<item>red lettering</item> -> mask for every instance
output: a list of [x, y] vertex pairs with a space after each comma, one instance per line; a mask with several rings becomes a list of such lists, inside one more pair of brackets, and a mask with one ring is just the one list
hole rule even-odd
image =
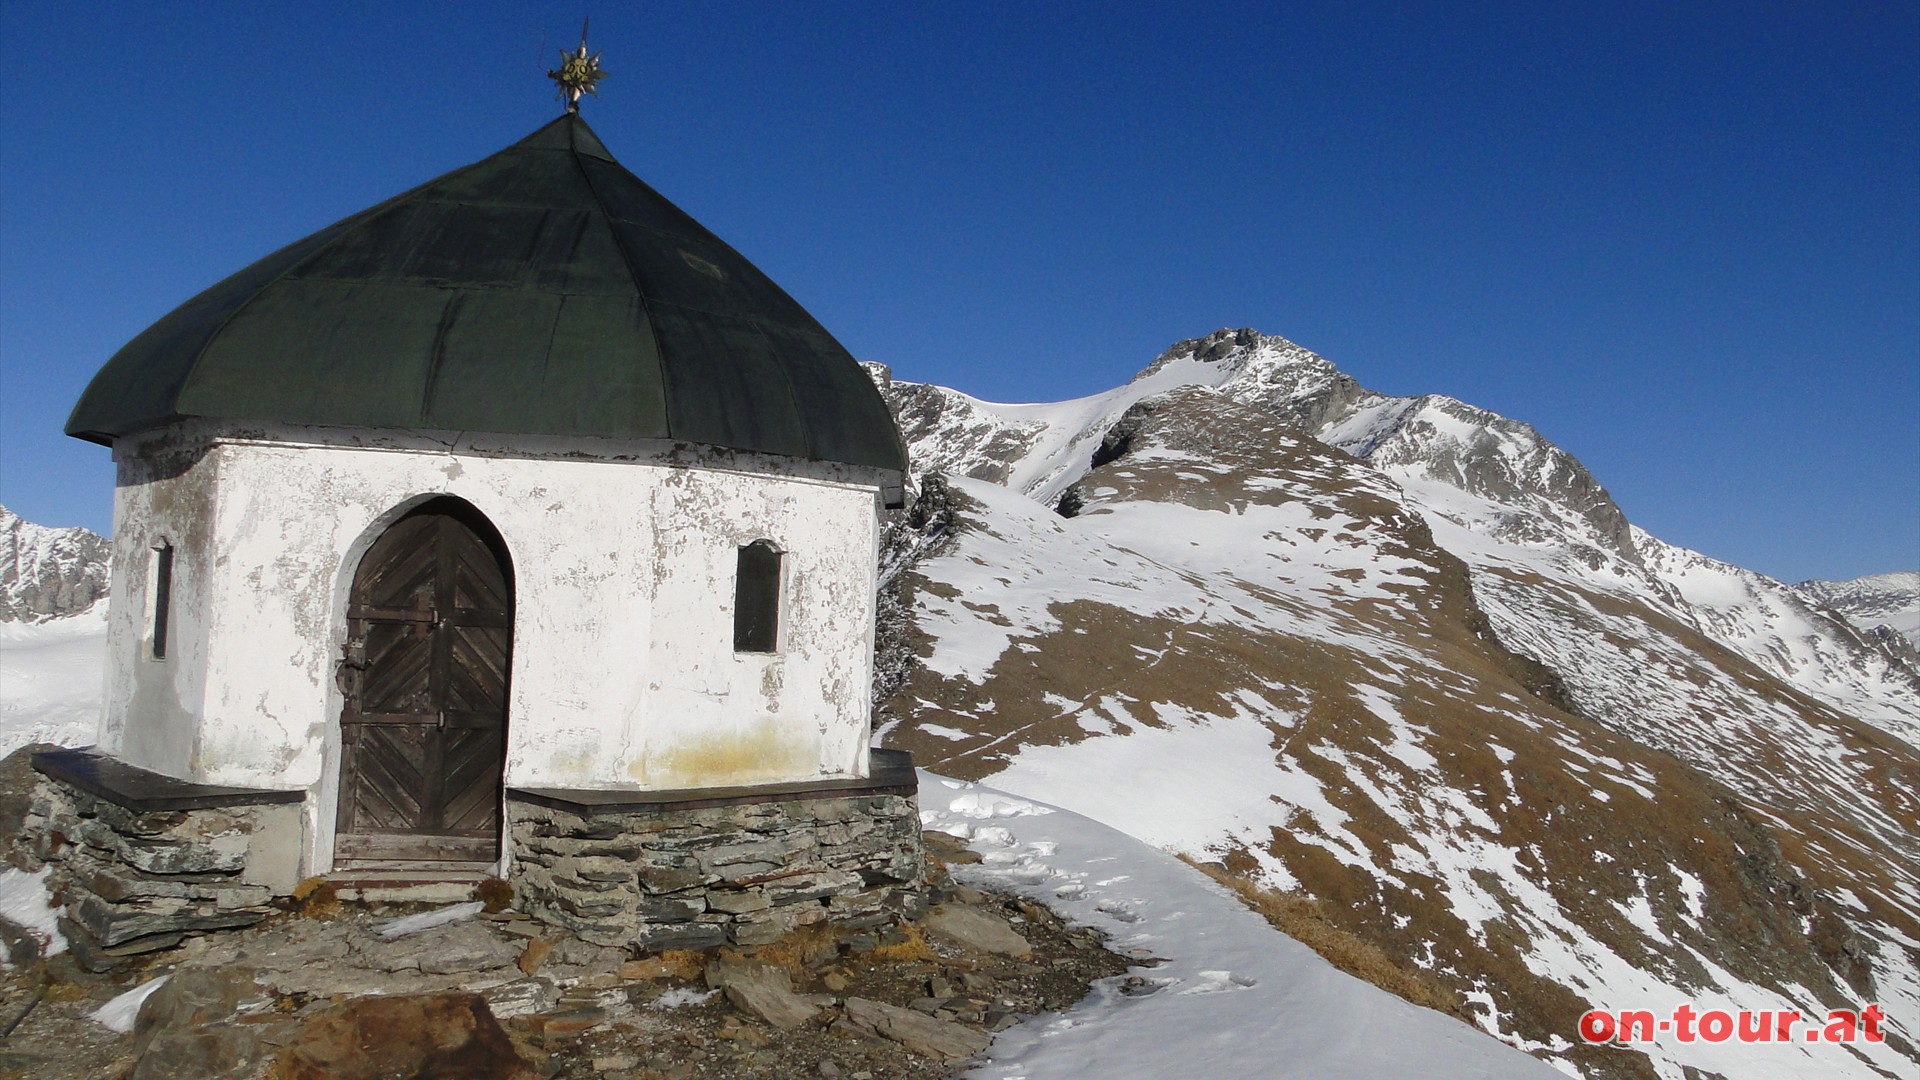
[[1581, 1016], [1578, 1023], [1578, 1030], [1582, 1039], [1590, 1043], [1601, 1043], [1613, 1040], [1615, 1033], [1615, 1022], [1612, 1014], [1601, 1010], [1591, 1010]]
[[1884, 1034], [1879, 1030], [1879, 1026], [1885, 1015], [1881, 1007], [1877, 1003], [1868, 1005], [1861, 1013], [1864, 1028], [1863, 1033], [1864, 1040], [1868, 1042], [1879, 1043], [1884, 1041]]
[[1580, 1016], [1577, 1026], [1581, 1038], [1588, 1043], [1652, 1043], [1670, 1031], [1677, 1042], [1685, 1044], [1700, 1041], [1717, 1044], [1736, 1038], [1745, 1044], [1795, 1041], [1796, 1031], [1803, 1043], [1885, 1043], [1885, 1010], [1878, 1003], [1866, 1004], [1860, 1010], [1836, 1009], [1826, 1012], [1824, 1021], [1793, 1009], [1761, 1010], [1697, 1009], [1690, 1003], [1677, 1004], [1666, 1018], [1647, 1010], [1589, 1010]]
[[1697, 1015], [1695, 1011], [1688, 1005], [1683, 1003], [1674, 1008], [1673, 1018], [1677, 1041], [1684, 1044], [1693, 1042], [1695, 1037], [1693, 1025]]

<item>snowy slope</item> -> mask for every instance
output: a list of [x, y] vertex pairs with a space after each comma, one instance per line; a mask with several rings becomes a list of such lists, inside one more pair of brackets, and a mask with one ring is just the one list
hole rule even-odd
[[[1592, 1076], [1635, 1074], [1622, 1060], [1564, 1044], [1580, 1007], [1694, 999], [1770, 1007], [1881, 996], [1895, 1015], [1920, 1015], [1920, 755], [1903, 737], [1920, 713], [1908, 684], [1880, 651], [1771, 583], [1637, 536], [1593, 476], [1532, 429], [1446, 398], [1384, 399], [1282, 339], [1228, 331], [1176, 346], [1127, 387], [1071, 402], [1015, 408], [898, 381], [887, 386], [916, 456], [957, 474], [955, 539], [903, 578], [923, 663], [887, 704], [883, 737], [936, 768], [1065, 806], [1161, 847], [1224, 861], [1242, 874], [1329, 900], [1349, 929], [1456, 988], [1490, 1032]], [[1664, 1076], [1720, 1060], [1700, 1045], [1657, 1047], [1647, 1063]], [[1910, 1067], [1909, 1041], [1875, 1059], [1824, 1062], [1834, 1076]]]
[[[1212, 581], [1092, 537], [1080, 527], [1105, 515], [1063, 520], [986, 483], [961, 481], [983, 524], [922, 569], [940, 588], [926, 591], [921, 626], [932, 632], [930, 670], [909, 683], [891, 739], [947, 770], [993, 775], [996, 785], [1063, 804], [1154, 844], [1206, 858], [1241, 853], [1268, 882], [1341, 898], [1388, 949], [1454, 975], [1480, 1001], [1484, 1026], [1517, 1044], [1552, 1052], [1580, 1010], [1527, 980], [1541, 976], [1597, 1004], [1684, 1000], [1710, 987], [1716, 997], [1762, 1008], [1822, 996], [1769, 983], [1788, 970], [1804, 985], [1821, 986], [1821, 959], [1794, 927], [1832, 912], [1768, 903], [1766, 882], [1795, 880], [1753, 829], [1682, 765], [1545, 706], [1485, 658], [1473, 664], [1464, 633], [1382, 598], [1375, 582], [1339, 575], [1332, 550], [1304, 578], [1307, 594], [1280, 598], [1275, 577], [1259, 584]], [[1727, 939], [1727, 924], [1751, 920], [1803, 941], [1793, 949], [1762, 950]], [[1223, 534], [1191, 524], [1162, 531], [1172, 538]], [[1384, 633], [1392, 611], [1409, 621], [1409, 634]]]
[[1551, 1078], [1555, 1071], [1439, 1013], [1418, 1008], [1333, 968], [1309, 949], [1276, 932], [1227, 892], [1170, 856], [1090, 819], [989, 788], [922, 773], [921, 799], [925, 826], [968, 839], [984, 861], [951, 869], [964, 882], [1024, 893], [1078, 923], [1105, 931], [1116, 950], [1161, 962], [1133, 969], [1147, 984], [1128, 989], [1124, 978], [1106, 980], [1065, 1015], [1033, 1021], [997, 1035], [985, 1064], [967, 1074], [975, 1080], [1157, 1080], [1185, 1076], [1253, 1080], [1292, 1075], [1333, 1080], [1421, 1077]]
[[1871, 718], [1912, 745], [1920, 746], [1920, 674], [1860, 636], [1853, 625], [1811, 602], [1804, 592], [1760, 575], [1663, 542], [1636, 529], [1635, 542], [1650, 570], [1676, 590], [1709, 637], [1729, 646], [1773, 675], [1855, 716]]
[[[986, 787], [922, 773], [922, 818], [928, 827], [968, 839], [984, 861], [952, 868], [962, 881], [1024, 893], [1077, 923], [1101, 929], [1122, 952], [1164, 961], [1133, 972], [1149, 981], [1151, 993], [1124, 990], [1124, 979], [1109, 979], [1066, 1015], [1018, 1026], [995, 1039], [987, 1063], [968, 1073], [971, 1080], [1074, 1080], [1094, 1076], [1116, 1080], [1155, 1080], [1184, 1076], [1261, 1080], [1283, 1076], [1363, 1080], [1422, 1077], [1549, 1077], [1562, 1075], [1438, 1013], [1412, 1006], [1331, 967], [1306, 947], [1274, 932], [1234, 898], [1173, 858], [1095, 820]], [[1685, 1058], [1713, 1075], [1761, 1080], [1873, 1074], [1874, 1065], [1897, 1077], [1910, 1064], [1881, 1050], [1867, 1067], [1842, 1047], [1680, 1043], [1667, 1034], [1654, 1057], [1665, 1064]], [[1734, 1002], [1702, 997], [1702, 1008], [1740, 1007]], [[1153, 792], [1120, 785], [1153, 802]]]
[[1105, 393], [1057, 403], [1011, 404], [986, 402], [947, 388], [893, 381], [883, 365], [867, 366], [893, 404], [910, 448], [914, 473], [935, 472], [990, 480], [1042, 503], [1051, 504], [1080, 476], [1109, 429], [1139, 400], [1183, 386], [1212, 384], [1228, 372], [1187, 360], [1155, 365], [1124, 386]]
[[90, 745], [94, 740], [103, 705], [105, 672], [106, 604], [97, 604], [85, 613], [38, 623], [0, 622], [0, 756], [30, 743], [47, 742], [71, 746]]

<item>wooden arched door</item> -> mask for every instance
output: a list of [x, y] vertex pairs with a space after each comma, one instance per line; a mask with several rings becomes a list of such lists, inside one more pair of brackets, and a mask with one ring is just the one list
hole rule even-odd
[[513, 615], [512, 567], [497, 531], [470, 505], [450, 497], [430, 501], [393, 524], [369, 549], [357, 569], [351, 591], [343, 675], [342, 747], [335, 861], [341, 867], [385, 864], [488, 863], [498, 858]]

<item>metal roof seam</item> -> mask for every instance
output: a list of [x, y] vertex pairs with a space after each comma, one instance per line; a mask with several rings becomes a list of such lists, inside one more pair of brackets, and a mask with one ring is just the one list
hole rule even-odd
[[[661, 391], [661, 406], [669, 439], [676, 433], [673, 396], [670, 386], [665, 349], [652, 314], [652, 301], [642, 287], [640, 277], [631, 254], [621, 242], [617, 232], [611, 226], [614, 216], [594, 182], [590, 173], [580, 161], [580, 153], [576, 146], [573, 127], [570, 122], [568, 134], [568, 152], [590, 196], [599, 210], [599, 216], [605, 222], [609, 239], [626, 269], [650, 336], [654, 343], [655, 363], [659, 376]], [[585, 127], [585, 121], [578, 119], [577, 114], [569, 114], [564, 118]], [[609, 156], [606, 160], [618, 167], [619, 163]]]
[[553, 317], [549, 326], [547, 346], [541, 358], [540, 368], [542, 385], [542, 394], [545, 395], [545, 383], [548, 376], [560, 327], [566, 308], [566, 297], [573, 294], [561, 293], [561, 301], [555, 305]]
[[460, 289], [445, 289], [451, 293], [443, 307], [430, 352], [427, 371], [421, 387], [421, 400], [418, 414], [423, 422], [430, 423], [434, 416], [434, 399], [439, 378], [445, 364], [448, 334], [458, 317], [464, 298]]
[[[289, 279], [293, 274], [333, 248], [348, 236], [384, 212], [399, 205], [416, 193], [478, 168], [487, 159], [482, 159], [433, 178], [336, 223], [334, 233], [304, 256], [282, 270], [233, 309], [207, 337], [187, 366], [187, 370], [173, 396], [176, 405], [175, 414], [180, 416], [177, 403], [190, 387], [202, 362], [213, 346], [238, 317], [275, 286]], [[310, 234], [277, 249], [262, 259], [269, 258], [288, 247], [311, 238]], [[228, 275], [207, 288], [212, 288], [235, 275]]]

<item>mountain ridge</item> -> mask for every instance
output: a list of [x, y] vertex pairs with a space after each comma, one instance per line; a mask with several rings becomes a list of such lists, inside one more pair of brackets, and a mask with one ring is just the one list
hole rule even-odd
[[[1920, 816], [1919, 696], [1899, 663], [1777, 582], [1671, 547], [1633, 529], [1596, 477], [1531, 427], [1444, 397], [1386, 398], [1286, 339], [1231, 329], [1176, 344], [1121, 388], [1066, 403], [1003, 406], [877, 374], [907, 433], [915, 469], [950, 472], [947, 537], [896, 577], [918, 660], [883, 704], [881, 737], [940, 770], [1055, 802], [1260, 883], [1305, 893], [1385, 954], [1449, 981], [1491, 1033], [1594, 1077], [1716, 1067], [1715, 1053], [1693, 1045], [1611, 1057], [1570, 1043], [1576, 1006], [1709, 992], [1748, 1002], [1840, 1001], [1873, 991], [1909, 1010], [1920, 1001], [1920, 849], [1906, 824]], [[1110, 778], [1156, 777], [1147, 806], [1115, 797]], [[1911, 1040], [1859, 1074], [1913, 1060]]]
[[111, 547], [107, 540], [81, 527], [58, 528], [34, 524], [0, 505], [0, 622], [38, 622], [83, 612], [107, 595], [109, 583], [108, 559]]
[[1920, 572], [1908, 571], [1869, 575], [1841, 582], [1814, 580], [1804, 581], [1792, 586], [1795, 590], [1855, 626], [1877, 643], [1902, 659], [1916, 671], [1920, 671], [1920, 629]]

